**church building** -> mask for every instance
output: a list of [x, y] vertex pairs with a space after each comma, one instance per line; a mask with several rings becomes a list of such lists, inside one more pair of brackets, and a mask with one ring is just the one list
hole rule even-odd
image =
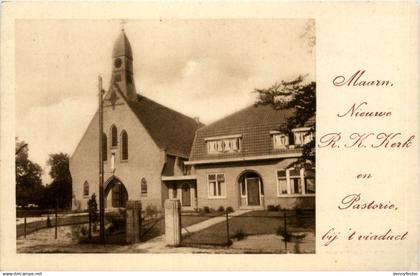
[[[144, 206], [151, 205], [159, 208], [168, 196], [168, 185], [161, 181], [163, 176], [173, 177], [183, 176], [188, 173], [183, 163], [188, 159], [195, 132], [202, 124], [193, 119], [159, 104], [148, 98], [137, 94], [133, 74], [133, 60], [132, 49], [125, 33], [122, 30], [114, 45], [112, 56], [112, 73], [110, 86], [104, 97], [103, 112], [103, 148], [105, 203], [106, 208], [113, 208], [124, 207], [128, 199], [141, 200]], [[75, 198], [79, 203], [81, 209], [86, 209], [88, 200], [93, 193], [99, 196], [99, 159], [98, 145], [99, 121], [99, 115], [97, 111], [70, 159], [70, 168], [73, 184], [73, 193]], [[194, 188], [183, 185], [184, 189], [191, 193]]]
[[[206, 126], [196, 120], [164, 106], [142, 95], [137, 94], [134, 79], [132, 49], [124, 31], [121, 31], [112, 51], [112, 73], [110, 86], [104, 95], [103, 114], [102, 152], [104, 167], [105, 208], [109, 209], [124, 207], [128, 200], [141, 200], [144, 209], [149, 205], [161, 209], [166, 198], [179, 198], [184, 211], [207, 207], [216, 209], [221, 206], [236, 209], [265, 209], [270, 205], [286, 208], [315, 208], [315, 170], [298, 170], [287, 167], [302, 154], [301, 146], [313, 138], [306, 134], [310, 129], [304, 126], [293, 130], [293, 135], [282, 134], [276, 130], [292, 114], [292, 110], [275, 110], [268, 106], [251, 106]], [[86, 209], [88, 200], [93, 193], [99, 195], [98, 165], [99, 115], [97, 111], [70, 159], [70, 167], [73, 183], [73, 193], [77, 208]]]

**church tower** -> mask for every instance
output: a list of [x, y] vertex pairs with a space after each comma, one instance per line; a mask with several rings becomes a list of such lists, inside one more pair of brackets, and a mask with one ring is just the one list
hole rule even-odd
[[112, 70], [111, 85], [110, 89], [116, 89], [120, 91], [129, 101], [134, 100], [137, 98], [133, 75], [133, 58], [131, 46], [123, 29], [122, 29], [120, 34], [115, 43], [112, 54]]

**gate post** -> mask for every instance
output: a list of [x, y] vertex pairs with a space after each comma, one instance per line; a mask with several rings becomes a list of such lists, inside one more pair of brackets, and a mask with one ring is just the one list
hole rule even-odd
[[129, 200], [128, 202], [127, 200], [126, 211], [126, 242], [131, 244], [139, 242], [140, 238], [140, 230], [141, 224], [140, 226], [141, 220], [140, 216], [141, 212], [141, 202], [137, 200], [137, 201], [133, 200]]
[[167, 199], [164, 204], [165, 210], [165, 236], [166, 244], [170, 246], [176, 246], [180, 245], [181, 241], [181, 205], [179, 199]]

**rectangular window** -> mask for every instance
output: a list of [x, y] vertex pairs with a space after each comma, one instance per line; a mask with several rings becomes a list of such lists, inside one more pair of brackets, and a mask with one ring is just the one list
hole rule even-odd
[[277, 171], [277, 184], [278, 196], [287, 195], [315, 195], [315, 169], [300, 170], [294, 169], [290, 169], [288, 170], [281, 170]]
[[289, 144], [289, 139], [288, 135], [279, 133], [280, 134], [274, 134], [272, 135], [273, 141], [273, 148], [276, 149], [286, 148]]
[[282, 170], [284, 171], [279, 171], [277, 172], [278, 186], [278, 194], [284, 195], [288, 193], [287, 190], [287, 184], [286, 171]]
[[209, 197], [211, 198], [224, 197], [225, 195], [225, 175], [223, 174], [209, 174], [208, 177], [208, 185]]
[[300, 171], [295, 169], [291, 170], [289, 170], [290, 184], [290, 190], [291, 194], [302, 194], [301, 179]]
[[294, 140], [295, 145], [303, 145], [309, 142], [313, 139], [313, 134], [308, 132], [309, 131], [295, 131], [293, 132]]
[[226, 153], [231, 153], [240, 152], [241, 148], [241, 138], [240, 136], [236, 137], [237, 136], [233, 137], [229, 137], [217, 139], [213, 139], [213, 138], [206, 139], [207, 151], [209, 154]]

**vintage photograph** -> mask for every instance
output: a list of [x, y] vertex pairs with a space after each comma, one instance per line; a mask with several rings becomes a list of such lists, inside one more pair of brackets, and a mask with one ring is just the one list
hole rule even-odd
[[316, 21], [310, 18], [261, 19], [161, 19], [136, 20], [128, 19], [111, 20], [17, 19], [15, 24], [16, 142], [16, 253], [153, 253], [314, 254], [316, 231], [315, 137], [316, 129]]

